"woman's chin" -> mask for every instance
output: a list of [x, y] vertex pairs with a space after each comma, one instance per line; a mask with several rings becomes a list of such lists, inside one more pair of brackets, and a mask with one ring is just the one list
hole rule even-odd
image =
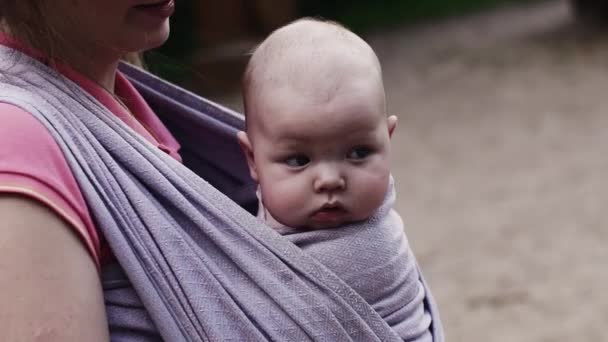
[[126, 46], [126, 50], [131, 51], [143, 51], [156, 48], [161, 46], [168, 40], [170, 33], [170, 26], [168, 20], [163, 26], [158, 28], [154, 30], [150, 30], [140, 31], [135, 34], [130, 35], [128, 41], [124, 42], [125, 44], [122, 46]]
[[165, 25], [154, 32], [149, 32], [145, 40], [146, 45], [143, 50], [151, 49], [159, 47], [165, 43], [168, 39], [170, 35], [170, 26], [168, 20]]

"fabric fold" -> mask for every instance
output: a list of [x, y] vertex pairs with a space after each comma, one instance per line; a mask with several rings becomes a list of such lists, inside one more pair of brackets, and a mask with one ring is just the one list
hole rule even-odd
[[[286, 341], [398, 341], [398, 336], [366, 302], [337, 276], [295, 245], [259, 222], [228, 196], [245, 195], [248, 184], [234, 151], [238, 149], [234, 135], [241, 122], [239, 117], [136, 69], [122, 66], [129, 78], [140, 78], [139, 86], [157, 89], [166, 96], [149, 102], [153, 109], [165, 103], [162, 112], [178, 117], [185, 122], [203, 122], [210, 136], [192, 131], [180, 141], [182, 148], [203, 159], [200, 167], [214, 172], [203, 175], [209, 182], [155, 147], [123, 123], [80, 87], [43, 64], [10, 48], [0, 47], [0, 100], [20, 107], [33, 115], [46, 126], [61, 148], [84, 195], [97, 225], [102, 231], [150, 318], [164, 340], [171, 341]], [[428, 290], [424, 304], [432, 315], [435, 340], [441, 341], [440, 324]], [[216, 153], [217, 157], [198, 154], [197, 149]]]

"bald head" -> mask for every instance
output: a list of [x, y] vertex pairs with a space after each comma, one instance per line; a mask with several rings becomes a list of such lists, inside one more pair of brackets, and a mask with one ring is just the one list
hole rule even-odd
[[270, 101], [279, 94], [291, 93], [308, 100], [312, 103], [331, 100], [333, 94], [342, 90], [344, 85], [355, 83], [366, 83], [377, 90], [380, 105], [384, 107], [384, 93], [380, 64], [372, 48], [361, 38], [338, 24], [311, 19], [300, 19], [273, 32], [254, 52], [247, 67], [243, 81], [243, 92], [245, 112], [250, 122], [253, 116], [261, 115], [265, 111], [260, 109], [259, 103]]

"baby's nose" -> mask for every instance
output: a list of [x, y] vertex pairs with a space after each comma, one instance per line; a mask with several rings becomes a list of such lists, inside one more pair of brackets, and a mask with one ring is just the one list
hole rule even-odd
[[314, 190], [317, 192], [327, 192], [343, 190], [346, 186], [344, 178], [337, 171], [333, 170], [325, 170], [321, 172], [314, 182]]

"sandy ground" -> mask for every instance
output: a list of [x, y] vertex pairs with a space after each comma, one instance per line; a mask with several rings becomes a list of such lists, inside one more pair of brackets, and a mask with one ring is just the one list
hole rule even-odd
[[[524, 7], [505, 8], [473, 16], [411, 28], [374, 33], [366, 37], [377, 51], [384, 66], [390, 111], [399, 116], [399, 126], [394, 141], [395, 150], [393, 171], [398, 185], [398, 209], [406, 222], [408, 236], [439, 305], [448, 341], [606, 341], [608, 336], [603, 330], [608, 319], [608, 300], [604, 295], [608, 274], [603, 271], [608, 255], [608, 181], [608, 158], [603, 150], [608, 144], [608, 42], [601, 34], [591, 34], [572, 24], [566, 1], [548, 1]], [[224, 98], [223, 102], [239, 109], [235, 98]]]

